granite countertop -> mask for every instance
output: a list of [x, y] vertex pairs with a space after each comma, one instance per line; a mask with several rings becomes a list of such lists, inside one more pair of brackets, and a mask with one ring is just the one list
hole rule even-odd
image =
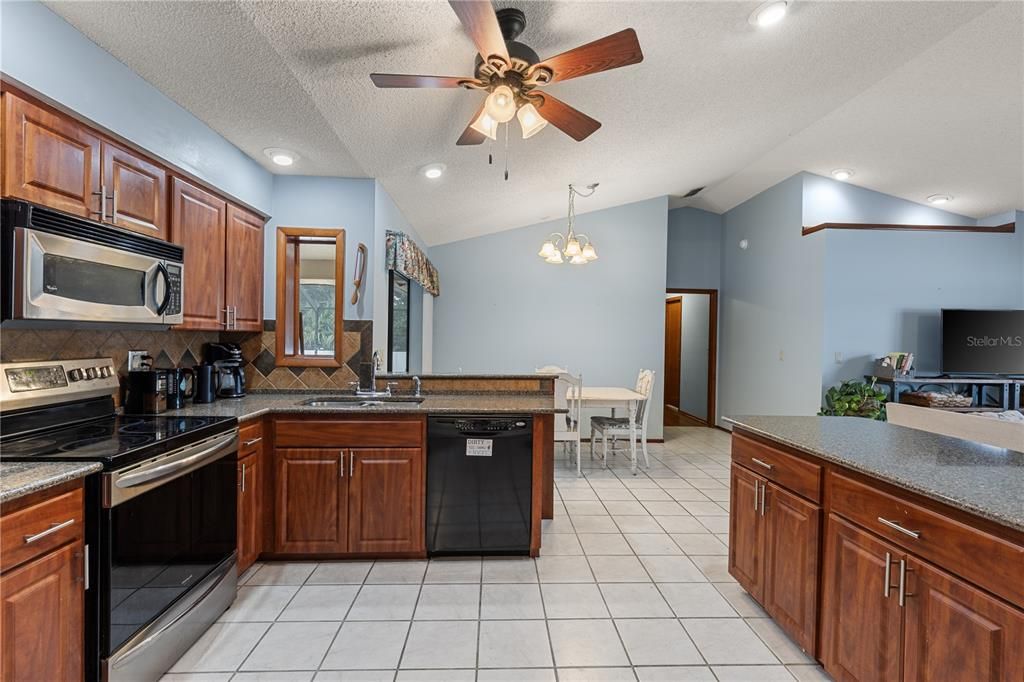
[[0, 503], [5, 503], [34, 492], [56, 486], [66, 482], [84, 477], [95, 472], [101, 471], [102, 467], [98, 462], [2, 462], [0, 466]]
[[996, 447], [882, 422], [852, 417], [809, 417], [742, 416], [726, 418], [740, 428], [766, 437], [802, 451], [1009, 527], [1024, 531], [1024, 452]]
[[[386, 402], [370, 407], [359, 407], [357, 403], [335, 406], [306, 406], [299, 403], [318, 396], [330, 396], [331, 392], [323, 391], [315, 394], [306, 393], [261, 393], [235, 399], [223, 399], [207, 404], [193, 404], [177, 410], [169, 410], [166, 415], [236, 417], [240, 420], [250, 419], [270, 413], [293, 414], [440, 414], [456, 413], [465, 414], [549, 414], [566, 411], [556, 408], [552, 397], [533, 394], [500, 393], [496, 394], [448, 394], [426, 395], [424, 401], [417, 404]], [[402, 400], [400, 396], [394, 396], [391, 400]]]

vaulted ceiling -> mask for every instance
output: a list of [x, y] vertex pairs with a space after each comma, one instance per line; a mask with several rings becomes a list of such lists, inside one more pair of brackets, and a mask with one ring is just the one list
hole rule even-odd
[[[96, 2], [47, 2], [47, 6], [274, 173], [378, 178], [416, 229], [432, 245], [564, 216], [568, 183], [602, 183], [597, 195], [578, 204], [579, 213], [666, 194], [673, 206], [693, 205], [721, 213], [801, 169], [824, 174], [837, 167], [853, 167], [857, 184], [919, 202], [934, 192], [954, 195], [949, 209], [975, 218], [1024, 206], [1024, 2], [793, 2], [788, 18], [769, 30], [756, 30], [746, 19], [759, 2], [498, 2], [523, 9], [529, 23], [521, 38], [544, 58], [629, 26], [636, 29], [646, 58], [641, 64], [549, 86], [553, 94], [604, 123], [594, 135], [579, 144], [550, 126], [525, 142], [514, 127], [509, 139], [510, 180], [503, 180], [504, 140], [493, 145], [495, 166], [487, 166], [488, 147], [455, 147], [455, 142], [483, 95], [463, 90], [377, 90], [368, 79], [371, 72], [472, 75], [475, 49], [446, 2], [401, 0]], [[290, 170], [273, 167], [261, 150], [284, 146], [302, 157]], [[419, 169], [437, 161], [448, 167], [439, 181], [426, 180]], [[699, 185], [708, 187], [694, 200], [676, 198]]]

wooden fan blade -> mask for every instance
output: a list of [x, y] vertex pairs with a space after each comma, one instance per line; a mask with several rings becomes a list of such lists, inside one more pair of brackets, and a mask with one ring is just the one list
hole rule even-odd
[[482, 143], [487, 139], [485, 135], [476, 130], [471, 127], [472, 123], [476, 121], [484, 109], [484, 102], [480, 106], [461, 135], [456, 144], [459, 146], [472, 145], [478, 145]]
[[530, 73], [541, 67], [546, 67], [554, 73], [551, 82], [561, 81], [639, 63], [644, 58], [634, 29], [628, 28], [545, 60], [531, 67]]
[[542, 117], [577, 141], [581, 141], [585, 139], [601, 127], [601, 123], [559, 100], [545, 92], [539, 94], [542, 100], [535, 106]]
[[378, 88], [454, 88], [459, 87], [461, 83], [472, 81], [475, 79], [463, 77], [417, 75], [372, 73], [369, 77]]
[[485, 61], [491, 56], [496, 55], [501, 57], [507, 62], [509, 57], [503, 36], [493, 6], [489, 0], [449, 0], [449, 3]]

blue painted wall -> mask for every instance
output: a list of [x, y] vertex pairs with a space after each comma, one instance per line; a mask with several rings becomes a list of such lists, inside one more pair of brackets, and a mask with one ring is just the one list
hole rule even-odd
[[433, 369], [437, 372], [533, 372], [536, 367], [556, 363], [583, 374], [585, 384], [633, 386], [640, 368], [655, 368], [657, 377], [649, 425], [652, 439], [662, 436], [665, 258], [667, 243], [667, 197], [662, 197], [577, 216], [578, 229], [593, 237], [600, 259], [585, 266], [545, 264], [536, 254], [549, 232], [565, 230], [564, 219], [432, 247], [431, 256], [442, 276], [442, 290], [434, 305]]
[[39, 2], [3, 2], [0, 19], [0, 70], [15, 80], [69, 108], [262, 211], [271, 213], [272, 174], [194, 116], [174, 102]]
[[[265, 313], [268, 318], [276, 318], [276, 230], [278, 226], [331, 228], [342, 227], [346, 230], [345, 319], [372, 319], [374, 292], [373, 272], [370, 268], [374, 262], [374, 180], [370, 179], [274, 175], [271, 212], [272, 216], [265, 231], [265, 267], [264, 290]], [[367, 245], [370, 255], [363, 293], [355, 307], [350, 303], [351, 285], [355, 272], [356, 246], [361, 242]]]
[[[754, 414], [785, 415], [812, 414], [818, 410], [821, 387], [821, 353], [823, 333], [822, 292], [823, 241], [801, 237], [803, 176], [795, 175], [725, 213], [722, 258], [722, 281], [720, 305], [719, 416]], [[748, 249], [740, 249], [739, 242], [747, 239]]]
[[667, 281], [667, 288], [678, 288], [719, 289], [721, 280], [721, 256], [723, 229], [723, 216], [692, 207], [684, 207], [670, 210], [668, 214]]

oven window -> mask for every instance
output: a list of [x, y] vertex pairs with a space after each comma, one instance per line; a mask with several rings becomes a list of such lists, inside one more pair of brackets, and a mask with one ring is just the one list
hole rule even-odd
[[110, 534], [109, 649], [105, 654], [109, 655], [205, 577], [236, 549], [236, 464], [230, 455], [109, 509]]
[[146, 273], [143, 271], [49, 254], [43, 254], [43, 292], [64, 298], [101, 304], [129, 306], [140, 306], [145, 304], [145, 291]]

